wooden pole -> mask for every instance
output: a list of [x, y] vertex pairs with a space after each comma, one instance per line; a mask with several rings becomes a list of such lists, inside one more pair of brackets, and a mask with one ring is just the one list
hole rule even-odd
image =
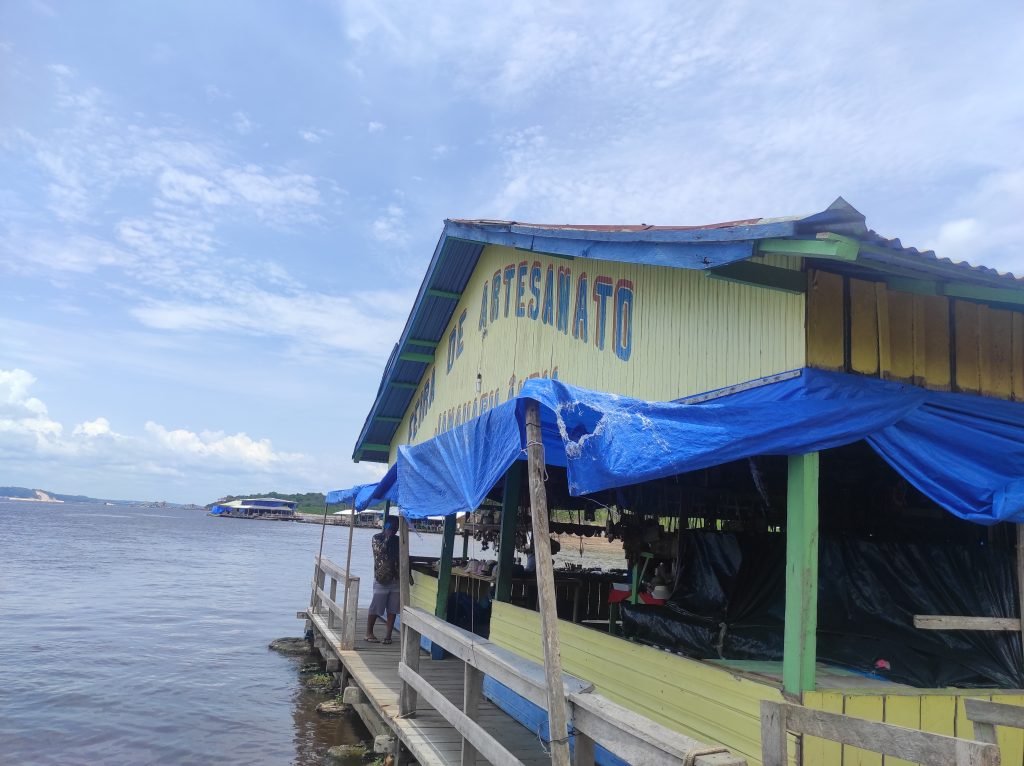
[[[342, 612], [346, 626], [348, 622], [349, 601], [351, 576], [350, 572], [352, 553], [354, 529], [354, 522], [356, 514], [355, 507], [355, 503], [353, 498], [352, 511], [350, 519], [345, 572], [345, 586]], [[354, 604], [354, 609], [358, 610], [358, 604]]]
[[552, 766], [570, 766], [566, 708], [561, 665], [547, 501], [544, 480], [544, 458], [540, 424], [539, 405], [534, 401], [529, 401], [526, 410], [526, 427], [528, 466], [534, 553], [536, 558], [536, 572], [543, 643], [551, 759]]
[[815, 690], [818, 577], [818, 507], [819, 453], [789, 456], [788, 475], [786, 546], [786, 593], [784, 639], [783, 680], [784, 691], [794, 694]]
[[505, 484], [503, 492], [501, 526], [499, 542], [498, 569], [495, 599], [506, 603], [511, 600], [512, 580], [512, 571], [514, 564], [515, 545], [521, 489], [523, 466], [522, 461], [516, 461], [508, 470], [505, 477]]

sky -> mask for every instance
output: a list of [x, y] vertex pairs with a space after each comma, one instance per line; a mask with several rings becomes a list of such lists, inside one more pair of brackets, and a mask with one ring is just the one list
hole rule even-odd
[[137, 2], [26, 0], [0, 4], [0, 483], [104, 498], [206, 503], [229, 493], [324, 491], [376, 479], [382, 466], [351, 461], [352, 450], [446, 218], [487, 218], [549, 223], [688, 224], [819, 212], [841, 194], [883, 235], [943, 256], [1024, 274], [1024, 7], [1021, 3], [585, 2], [330, 2], [326, 0]]

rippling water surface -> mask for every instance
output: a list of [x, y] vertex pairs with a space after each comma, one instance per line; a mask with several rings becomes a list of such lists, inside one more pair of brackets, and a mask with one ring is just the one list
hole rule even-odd
[[[359, 738], [348, 720], [321, 720], [313, 708], [324, 698], [303, 690], [297, 671], [303, 660], [270, 652], [266, 645], [277, 637], [301, 635], [303, 625], [294, 615], [308, 604], [313, 558], [320, 545], [321, 526], [214, 518], [195, 510], [127, 508], [78, 504], [50, 505], [0, 501], [0, 764], [321, 764], [327, 747]], [[353, 572], [370, 583], [369, 530], [355, 530]], [[348, 529], [326, 527], [325, 555], [343, 563]], [[412, 538], [412, 553], [436, 555], [441, 541], [436, 534]], [[370, 587], [364, 586], [361, 601], [369, 600]]]

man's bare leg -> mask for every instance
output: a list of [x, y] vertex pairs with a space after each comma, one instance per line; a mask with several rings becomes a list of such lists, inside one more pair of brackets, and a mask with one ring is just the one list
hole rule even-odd
[[385, 642], [391, 642], [393, 629], [397, 614], [389, 611], [386, 618], [386, 629]]
[[379, 615], [373, 613], [369, 613], [367, 619], [367, 626], [365, 640], [370, 641], [375, 641], [376, 639], [374, 635], [374, 627]]

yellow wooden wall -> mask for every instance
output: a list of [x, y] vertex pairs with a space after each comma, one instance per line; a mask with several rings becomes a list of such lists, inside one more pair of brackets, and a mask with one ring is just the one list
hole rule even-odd
[[[593, 683], [599, 692], [615, 702], [670, 728], [709, 744], [719, 744], [746, 758], [751, 766], [760, 764], [760, 700], [783, 701], [780, 689], [737, 676], [726, 670], [635, 643], [565, 621], [559, 621], [559, 632], [563, 671]], [[492, 614], [490, 640], [528, 659], [543, 663], [539, 613], [494, 601]]]
[[849, 311], [844, 311], [844, 276], [811, 269], [807, 301], [807, 365], [830, 370], [843, 370], [911, 383], [936, 390], [953, 390], [1006, 399], [1024, 400], [1024, 313], [941, 296], [912, 294], [889, 289], [885, 283], [846, 278], [849, 288]]
[[438, 578], [416, 571], [412, 571], [413, 584], [410, 590], [410, 598], [411, 606], [420, 608], [431, 614], [435, 614], [438, 585]]
[[[973, 739], [973, 728], [966, 716], [963, 700], [969, 697], [1024, 706], [1024, 694], [986, 690], [950, 690], [922, 690], [918, 693], [884, 695], [835, 691], [805, 692], [803, 701], [807, 707], [874, 720], [883, 721], [910, 728], [964, 738]], [[807, 736], [803, 744], [803, 766], [906, 766], [909, 762]], [[1021, 766], [1024, 761], [1024, 730], [996, 727], [1004, 766]]]
[[[438, 415], [496, 389], [499, 402], [506, 401], [511, 376], [518, 382], [529, 376], [548, 375], [557, 367], [559, 380], [593, 389], [657, 401], [670, 400], [805, 366], [805, 296], [715, 279], [699, 271], [523, 253], [500, 246], [486, 247], [434, 354], [434, 365], [428, 369], [393, 440], [390, 460], [393, 464], [398, 444], [423, 442], [436, 434]], [[632, 282], [635, 295], [631, 355], [625, 362], [612, 351], [612, 323], [609, 315], [605, 349], [599, 349], [595, 342], [595, 305], [591, 296], [589, 338], [586, 343], [536, 319], [503, 315], [480, 331], [479, 320], [483, 286], [500, 268], [522, 262], [538, 262], [545, 277], [548, 265], [572, 268], [574, 296], [577, 276], [586, 271], [591, 294], [597, 276]], [[457, 327], [464, 310], [462, 349], [448, 371], [448, 336]], [[782, 268], [800, 268], [797, 260], [765, 255], [754, 260]], [[425, 385], [433, 380], [433, 402], [426, 408], [420, 405]], [[410, 428], [410, 417], [417, 408], [422, 416], [414, 434]]]

